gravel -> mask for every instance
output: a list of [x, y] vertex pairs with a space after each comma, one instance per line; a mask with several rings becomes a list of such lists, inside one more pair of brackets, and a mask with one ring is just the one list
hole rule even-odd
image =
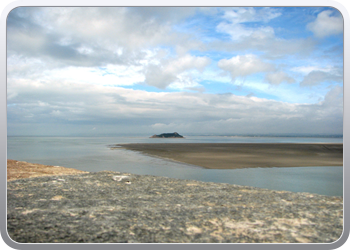
[[330, 243], [339, 239], [343, 230], [343, 198], [304, 193], [296, 193], [284, 191], [277, 191], [229, 184], [204, 182], [107, 171], [102, 172], [21, 179], [8, 182], [7, 219], [8, 233], [13, 240], [19, 243], [137, 243], [215, 243], [241, 242], [258, 243], [265, 242], [298, 243]]

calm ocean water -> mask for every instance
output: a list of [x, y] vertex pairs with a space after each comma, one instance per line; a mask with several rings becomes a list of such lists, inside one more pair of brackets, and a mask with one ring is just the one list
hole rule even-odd
[[105, 170], [161, 176], [183, 179], [190, 179], [202, 181], [225, 183], [258, 187], [276, 190], [284, 190], [296, 192], [307, 192], [335, 196], [343, 196], [343, 167], [312, 167], [278, 168], [259, 168], [227, 170], [204, 169], [196, 166], [168, 161], [161, 159], [122, 149], [110, 149], [108, 145], [126, 143], [230, 143], [299, 143], [315, 143], [319, 142], [342, 143], [342, 138], [332, 138], [270, 137], [234, 137], [212, 136], [189, 136], [184, 139], [152, 139], [145, 137], [7, 137], [7, 158], [35, 163], [68, 167], [93, 172]]

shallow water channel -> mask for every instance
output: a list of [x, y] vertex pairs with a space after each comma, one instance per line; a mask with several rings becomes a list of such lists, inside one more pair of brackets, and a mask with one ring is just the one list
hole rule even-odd
[[[123, 143], [149, 143], [165, 142], [161, 139], [151, 139], [143, 137], [8, 137], [8, 159], [51, 165], [56, 165], [94, 172], [108, 170], [138, 174], [162, 176], [183, 179], [190, 179], [209, 182], [226, 183], [251, 186], [276, 190], [284, 190], [296, 192], [307, 192], [333, 196], [343, 196], [343, 167], [301, 167], [279, 168], [255, 168], [226, 170], [206, 169], [191, 165], [166, 160], [123, 149], [110, 149], [109, 145]], [[236, 143], [245, 142], [282, 142], [343, 142], [336, 138], [293, 138], [271, 137], [266, 138], [236, 137], [190, 137], [186, 140], [178, 139], [165, 140], [170, 143], [185, 142], [232, 142]]]

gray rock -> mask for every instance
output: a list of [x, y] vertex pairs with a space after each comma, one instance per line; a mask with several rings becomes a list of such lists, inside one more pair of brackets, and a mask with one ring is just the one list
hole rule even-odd
[[102, 171], [103, 172], [76, 175], [29, 178], [8, 182], [8, 208], [7, 219], [8, 233], [14, 241], [22, 243], [38, 243], [61, 242], [70, 243], [83, 242], [87, 243], [112, 242], [146, 243], [151, 242], [174, 243], [246, 242], [255, 243], [261, 242], [306, 243], [328, 243], [336, 241], [342, 235], [343, 225], [343, 197], [332, 197], [306, 193], [297, 193], [282, 191], [275, 191], [250, 187], [219, 183], [210, 183], [188, 180], [181, 180], [169, 178]]

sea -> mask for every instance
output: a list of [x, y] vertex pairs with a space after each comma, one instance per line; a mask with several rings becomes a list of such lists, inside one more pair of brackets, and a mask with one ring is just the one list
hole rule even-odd
[[7, 136], [7, 159], [23, 161], [48, 165], [68, 167], [91, 172], [106, 170], [145, 175], [151, 175], [208, 182], [225, 183], [263, 188], [273, 190], [280, 190], [296, 192], [305, 192], [331, 196], [343, 196], [343, 166], [298, 167], [278, 168], [280, 167], [266, 168], [224, 169], [205, 169], [201, 167], [183, 163], [171, 161], [120, 148], [111, 149], [111, 145], [129, 143], [343, 143], [343, 138], [299, 137], [255, 137], [233, 136], [188, 136], [184, 139], [159, 139], [144, 137], [132, 137], [128, 136], [110, 137], [25, 137]]

